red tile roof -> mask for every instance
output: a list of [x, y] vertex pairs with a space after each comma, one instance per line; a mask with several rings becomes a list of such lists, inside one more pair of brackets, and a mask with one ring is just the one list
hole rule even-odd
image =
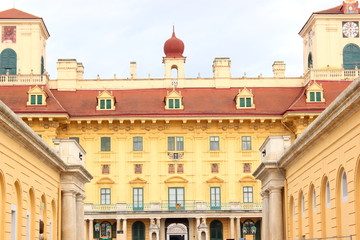
[[0, 12], [0, 19], [41, 19], [40, 17], [24, 12], [14, 8], [13, 8], [11, 9], [10, 9], [3, 11]]
[[27, 91], [29, 90], [29, 86], [22, 86], [0, 87], [0, 99], [12, 109], [15, 113], [68, 113], [70, 117], [180, 117], [201, 117], [232, 116], [236, 117], [245, 116], [281, 116], [287, 112], [321, 112], [352, 82], [316, 81], [322, 85], [324, 92], [325, 103], [306, 103], [305, 91], [306, 87], [289, 87], [285, 88], [275, 87], [260, 87], [250, 88], [254, 96], [255, 109], [236, 109], [235, 102], [235, 98], [239, 92], [239, 88], [220, 89], [210, 88], [197, 88], [179, 89], [183, 98], [184, 110], [165, 110], [165, 97], [170, 89], [123, 90], [115, 90], [111, 91], [115, 99], [115, 110], [96, 110], [97, 102], [98, 90], [63, 91], [44, 89], [48, 95], [47, 102], [47, 106], [25, 106], [28, 99]]
[[315, 14], [343, 14], [342, 8], [343, 6], [341, 3], [341, 5], [328, 9], [316, 12], [313, 13]]

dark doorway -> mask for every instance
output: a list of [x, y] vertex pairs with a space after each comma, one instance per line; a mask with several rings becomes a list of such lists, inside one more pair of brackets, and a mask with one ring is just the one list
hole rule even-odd
[[184, 240], [184, 237], [186, 236], [182, 235], [170, 235], [170, 240]]

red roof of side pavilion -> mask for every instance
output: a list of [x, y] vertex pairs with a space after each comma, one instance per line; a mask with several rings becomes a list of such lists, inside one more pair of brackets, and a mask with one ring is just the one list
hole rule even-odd
[[14, 8], [13, 8], [11, 9], [10, 9], [3, 11], [0, 12], [0, 19], [43, 19], [39, 17], [22, 11]]

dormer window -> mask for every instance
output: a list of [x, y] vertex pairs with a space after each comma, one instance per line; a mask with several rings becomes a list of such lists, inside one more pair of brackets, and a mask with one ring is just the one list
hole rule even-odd
[[44, 106], [46, 105], [46, 101], [47, 95], [43, 89], [37, 86], [34, 87], [29, 89], [28, 94], [28, 100], [27, 105], [32, 106], [38, 105], [39, 106]]
[[247, 109], [247, 108], [251, 109], [255, 108], [254, 99], [254, 97], [252, 93], [252, 90], [248, 90], [247, 88], [242, 89], [244, 90], [239, 90], [239, 94], [236, 97], [236, 108], [239, 109]]
[[97, 96], [98, 102], [98, 106], [97, 104], [96, 110], [115, 110], [115, 98], [112, 94], [105, 90], [106, 91], [104, 91], [100, 93], [99, 91], [99, 95]]
[[181, 92], [176, 92], [178, 91], [174, 90], [169, 93], [169, 91], [165, 99], [166, 103], [165, 109], [175, 109], [173, 110], [180, 109], [184, 109], [184, 107], [182, 103], [182, 99]]
[[315, 82], [311, 85], [310, 85], [306, 91], [306, 97], [307, 95], [306, 102], [310, 103], [311, 102], [325, 102], [325, 100], [323, 94], [323, 89], [321, 85]]

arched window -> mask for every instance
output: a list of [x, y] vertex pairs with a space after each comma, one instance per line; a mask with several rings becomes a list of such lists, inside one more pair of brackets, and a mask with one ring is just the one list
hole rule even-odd
[[360, 49], [358, 45], [354, 44], [351, 43], [346, 45], [343, 50], [343, 63], [344, 69], [352, 69], [359, 68], [360, 66]]
[[145, 240], [145, 226], [143, 222], [139, 221], [135, 222], [132, 226], [132, 240]]
[[210, 240], [222, 240], [223, 238], [223, 227], [222, 223], [219, 220], [215, 220], [211, 222], [210, 227]]
[[329, 208], [330, 208], [331, 199], [330, 196], [330, 190], [329, 181], [327, 181], [326, 184], [326, 207]]
[[314, 187], [313, 189], [313, 196], [312, 194], [313, 200], [313, 211], [316, 212], [316, 191]]
[[312, 55], [311, 51], [308, 55], [308, 66], [309, 70], [311, 68], [313, 68], [313, 62]]
[[12, 49], [11, 49], [7, 48], [9, 49], [5, 49], [1, 52], [0, 61], [0, 75], [5, 75], [7, 74], [12, 75], [16, 75], [17, 71], [16, 72], [17, 66], [17, 56], [16, 52]]
[[44, 58], [42, 55], [41, 60], [41, 74], [42, 76], [45, 72]]
[[347, 172], [343, 171], [341, 179], [341, 189], [342, 197], [342, 201], [345, 202], [348, 200], [348, 195], [347, 178], [346, 173]]
[[103, 238], [111, 238], [112, 228], [111, 224], [108, 222], [102, 222], [100, 226], [100, 237]]

